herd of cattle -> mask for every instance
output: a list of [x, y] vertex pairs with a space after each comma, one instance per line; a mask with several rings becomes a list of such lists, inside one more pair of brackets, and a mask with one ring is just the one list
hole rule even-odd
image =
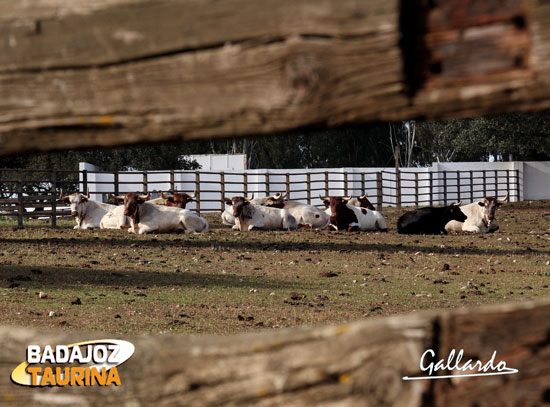
[[[234, 197], [225, 200], [227, 206], [221, 216], [223, 223], [241, 231], [250, 231], [255, 229], [274, 230], [295, 230], [299, 228], [309, 228], [348, 231], [377, 231], [388, 232], [386, 221], [380, 212], [376, 211], [365, 195], [356, 198], [346, 197], [320, 197], [326, 207], [324, 211], [314, 206], [287, 199], [283, 194], [279, 193], [272, 196], [254, 198]], [[210, 228], [207, 220], [185, 208], [187, 204], [196, 198], [196, 194], [176, 193], [161, 193], [161, 197], [151, 200], [151, 194], [128, 193], [122, 196], [111, 195], [108, 204], [89, 199], [88, 195], [77, 193], [64, 196], [61, 190], [60, 200], [71, 207], [71, 215], [75, 218], [76, 224], [75, 229], [101, 228], [106, 229], [129, 229], [130, 233], [145, 234], [143, 233], [182, 231], [186, 233], [204, 233]], [[495, 211], [509, 196], [503, 198], [485, 197], [481, 201], [462, 206], [458, 203], [443, 207], [427, 207], [407, 212], [399, 218], [397, 226], [398, 233], [407, 234], [436, 234], [454, 232], [490, 233], [496, 231], [499, 227], [495, 220]]]

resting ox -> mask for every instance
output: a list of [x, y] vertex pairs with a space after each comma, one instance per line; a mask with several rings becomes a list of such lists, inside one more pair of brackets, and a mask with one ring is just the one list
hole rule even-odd
[[360, 231], [377, 231], [387, 232], [387, 225], [384, 218], [379, 212], [360, 207], [353, 206], [348, 203], [352, 197], [319, 197], [328, 208], [325, 212], [330, 215], [330, 224], [329, 228], [335, 230]]
[[263, 206], [252, 203], [252, 199], [241, 197], [233, 197], [230, 199], [226, 199], [226, 203], [233, 208], [233, 215], [235, 219], [235, 225], [234, 229], [242, 231], [250, 231], [254, 229], [277, 230], [277, 229], [290, 230], [294, 230], [298, 228], [296, 220], [287, 210]]
[[63, 202], [71, 207], [71, 214], [74, 218], [76, 222], [74, 229], [87, 229], [100, 227], [100, 223], [104, 215], [108, 213], [111, 210], [116, 206], [91, 200], [89, 199], [88, 195], [78, 193], [74, 193], [70, 195], [63, 196], [62, 189], [59, 200]]
[[459, 203], [444, 207], [430, 207], [422, 208], [412, 211], [407, 212], [398, 219], [397, 229], [399, 234], [448, 234], [444, 227], [452, 220], [460, 222], [464, 222], [467, 218], [465, 214], [460, 210]]
[[[233, 214], [234, 211], [232, 206], [232, 201], [225, 199], [227, 206], [224, 210], [221, 215], [222, 223], [226, 225], [233, 226], [233, 229], [237, 230], [235, 217]], [[257, 205], [265, 205], [269, 198], [270, 197], [264, 197], [254, 198], [254, 194], [252, 199], [245, 198], [251, 203]]]
[[348, 204], [353, 206], [365, 208], [375, 211], [376, 209], [368, 199], [366, 194], [362, 195], [357, 198], [352, 198], [348, 203]]
[[502, 205], [508, 198], [508, 194], [503, 198], [486, 197], [481, 201], [462, 206], [460, 208], [467, 218], [464, 222], [453, 220], [447, 223], [445, 227], [447, 232], [453, 232], [457, 233], [461, 232], [484, 233], [491, 233], [496, 231], [499, 229], [499, 225], [494, 221], [496, 209]]
[[278, 208], [287, 210], [296, 220], [300, 226], [321, 229], [327, 228], [330, 223], [330, 215], [326, 213], [314, 206], [303, 203], [297, 201], [285, 200], [285, 196], [280, 193], [278, 193], [273, 196], [269, 197], [265, 203], [265, 206]]
[[207, 231], [209, 227], [207, 221], [203, 218], [194, 214], [188, 210], [169, 206], [145, 204], [150, 197], [150, 193], [146, 196], [135, 193], [129, 193], [124, 196], [117, 197], [117, 200], [124, 203], [124, 208], [123, 215], [130, 219], [130, 227], [129, 232], [140, 234], [155, 232], [185, 231], [187, 233], [202, 233]]
[[100, 229], [114, 229], [129, 228], [129, 220], [124, 214], [124, 206], [116, 206], [108, 212], [103, 216], [100, 222]]

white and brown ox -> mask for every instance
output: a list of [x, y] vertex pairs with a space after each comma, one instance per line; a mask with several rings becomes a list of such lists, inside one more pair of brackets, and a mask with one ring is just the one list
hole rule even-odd
[[285, 200], [286, 196], [280, 193], [277, 193], [267, 199], [264, 205], [269, 207], [273, 207], [287, 210], [296, 220], [300, 227], [323, 229], [327, 227], [330, 223], [330, 215], [312, 205], [310, 205], [296, 201], [289, 200]]
[[100, 229], [114, 229], [129, 228], [129, 219], [124, 214], [124, 209], [125, 209], [123, 205], [115, 207], [103, 216], [100, 223]]
[[365, 208], [375, 211], [376, 209], [368, 199], [366, 194], [362, 195], [357, 198], [352, 198], [348, 203], [348, 204], [353, 206]]
[[[233, 226], [233, 229], [238, 230], [236, 223], [235, 217], [233, 214], [234, 210], [232, 206], [232, 200], [225, 199], [227, 206], [224, 210], [221, 215], [222, 223], [226, 225]], [[250, 202], [256, 205], [264, 205], [270, 197], [262, 197], [254, 198], [254, 193], [252, 199], [245, 198]]]
[[320, 196], [320, 198], [328, 208], [325, 212], [330, 215], [330, 223], [329, 228], [335, 230], [360, 231], [378, 231], [387, 232], [387, 225], [385, 219], [379, 212], [360, 207], [349, 205], [350, 197], [326, 197], [324, 198]]
[[448, 222], [445, 226], [445, 230], [448, 232], [492, 233], [498, 230], [499, 226], [495, 221], [495, 217], [496, 209], [502, 205], [508, 198], [508, 193], [504, 198], [486, 197], [481, 200], [481, 201], [462, 206], [460, 206], [461, 211], [468, 217], [464, 222], [459, 222], [455, 220]]
[[207, 231], [209, 227], [207, 221], [203, 218], [194, 214], [188, 210], [174, 207], [159, 205], [146, 204], [146, 201], [150, 198], [150, 194], [146, 195], [140, 195], [137, 193], [128, 193], [124, 196], [118, 196], [117, 200], [124, 203], [124, 208], [123, 215], [130, 219], [130, 227], [129, 232], [140, 234], [155, 232], [185, 231], [187, 233], [203, 233]]
[[246, 231], [250, 231], [254, 229], [275, 230], [279, 229], [288, 230], [296, 230], [298, 227], [296, 220], [287, 210], [258, 205], [251, 202], [253, 199], [242, 197], [233, 197], [230, 199], [226, 199], [226, 203], [232, 207], [235, 220], [235, 230]]
[[96, 228], [100, 227], [100, 223], [104, 215], [117, 206], [91, 200], [90, 200], [88, 195], [77, 193], [64, 196], [63, 195], [62, 189], [59, 200], [64, 202], [66, 205], [70, 205], [71, 210], [71, 214], [74, 218], [76, 222], [74, 229], [83, 229]]

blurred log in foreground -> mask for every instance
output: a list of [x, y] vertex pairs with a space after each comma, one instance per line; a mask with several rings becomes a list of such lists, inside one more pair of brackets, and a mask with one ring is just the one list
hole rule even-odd
[[[122, 384], [118, 387], [72, 387], [35, 389], [11, 384], [9, 378], [12, 370], [25, 359], [25, 348], [30, 344], [55, 345], [109, 337], [98, 333], [52, 332], [26, 328], [0, 327], [0, 405], [21, 406], [71, 405], [78, 406], [111, 405], [138, 406], [251, 406], [442, 406], [534, 406], [548, 404], [550, 396], [550, 302], [527, 303], [424, 313], [373, 319], [339, 326], [291, 329], [224, 337], [146, 336], [123, 338], [132, 342], [136, 348], [134, 356], [118, 368]], [[485, 364], [497, 350], [495, 363], [505, 361], [508, 367], [518, 369], [519, 373], [511, 375], [445, 379], [403, 381], [402, 376], [427, 376], [419, 368], [420, 357], [428, 349], [434, 349], [437, 359], [447, 359], [452, 349], [464, 349], [465, 355], [462, 364], [468, 359], [479, 359]], [[438, 371], [438, 375], [456, 374], [461, 372]]]
[[369, 122], [420, 118], [437, 119], [519, 111], [537, 111], [550, 106], [550, 3], [540, 0], [435, 1], [321, 0], [233, 0], [211, 1], [179, 0], [50, 0], [0, 1], [0, 155], [27, 151], [114, 145], [180, 139], [267, 134], [311, 125], [330, 126], [353, 122]]

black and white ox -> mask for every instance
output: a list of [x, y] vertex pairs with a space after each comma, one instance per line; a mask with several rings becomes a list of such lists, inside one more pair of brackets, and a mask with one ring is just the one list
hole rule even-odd
[[255, 229], [274, 230], [280, 229], [287, 230], [296, 230], [298, 227], [297, 221], [287, 210], [259, 205], [252, 202], [252, 199], [243, 197], [233, 197], [230, 199], [226, 199], [226, 204], [231, 206], [233, 210], [232, 214], [235, 219], [235, 230], [246, 231], [250, 231]]
[[71, 210], [71, 214], [74, 218], [76, 222], [74, 229], [83, 229], [96, 228], [100, 227], [100, 223], [104, 215], [117, 206], [91, 200], [90, 200], [88, 195], [78, 193], [74, 193], [69, 195], [63, 196], [63, 192], [62, 189], [59, 200], [64, 202], [66, 205], [70, 205]]
[[124, 204], [124, 208], [123, 215], [130, 219], [130, 227], [129, 232], [140, 234], [155, 232], [185, 231], [185, 233], [203, 233], [208, 231], [209, 226], [207, 221], [203, 218], [194, 214], [189, 210], [168, 206], [149, 204], [145, 202], [150, 198], [150, 194], [146, 195], [140, 195], [137, 193], [128, 193], [124, 196], [118, 196], [117, 200]]
[[461, 232], [484, 233], [491, 233], [496, 231], [499, 229], [499, 225], [495, 221], [495, 215], [497, 208], [501, 206], [508, 198], [508, 193], [504, 198], [486, 197], [480, 201], [465, 205], [460, 207], [461, 211], [468, 217], [463, 223], [455, 220], [451, 221], [446, 224], [445, 229], [448, 232], [453, 232], [457, 233]]
[[378, 231], [387, 232], [387, 225], [385, 219], [379, 212], [360, 207], [354, 206], [349, 204], [351, 197], [326, 197], [324, 198], [320, 196], [320, 198], [328, 208], [325, 212], [330, 215], [330, 224], [329, 228], [335, 230], [360, 231]]
[[280, 193], [278, 193], [266, 199], [265, 206], [278, 208], [287, 210], [296, 220], [301, 227], [321, 229], [325, 229], [330, 223], [330, 215], [324, 212], [317, 207], [296, 201], [289, 200], [285, 200], [286, 196]]
[[398, 219], [397, 227], [400, 234], [447, 234], [445, 227], [450, 221], [455, 220], [459, 222], [463, 222], [468, 218], [461, 210], [459, 203], [444, 207], [427, 207], [407, 212]]

